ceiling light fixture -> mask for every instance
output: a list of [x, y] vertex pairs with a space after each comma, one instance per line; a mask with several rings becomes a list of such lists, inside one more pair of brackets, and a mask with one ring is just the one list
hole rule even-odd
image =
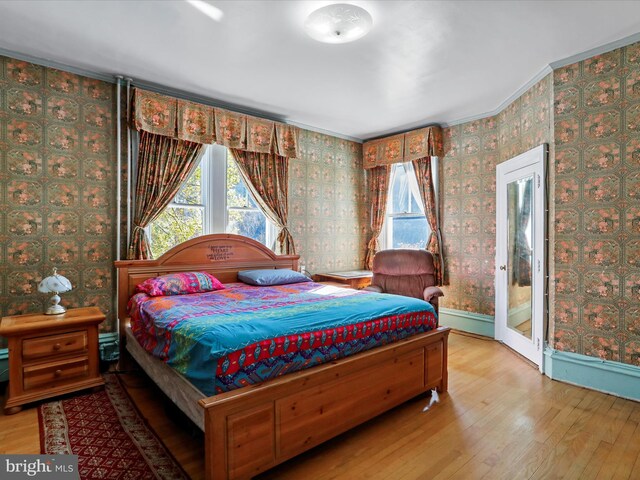
[[307, 18], [304, 25], [306, 33], [312, 38], [321, 42], [328, 43], [347, 43], [363, 37], [369, 32], [373, 24], [372, 16], [364, 9], [355, 5], [340, 3], [336, 3], [318, 9], [312, 12]]
[[218, 8], [203, 0], [184, 0], [204, 14], [216, 21], [220, 22], [224, 16], [224, 14], [222, 10]]

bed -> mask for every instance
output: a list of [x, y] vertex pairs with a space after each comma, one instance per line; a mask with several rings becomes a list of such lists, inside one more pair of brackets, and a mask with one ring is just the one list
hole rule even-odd
[[[205, 432], [205, 466], [207, 479], [249, 478], [325, 441], [419, 394], [435, 388], [442, 392], [447, 390], [447, 342], [449, 329], [430, 324], [428, 329], [419, 330], [417, 314], [413, 317], [410, 335], [382, 332], [383, 321], [365, 328], [376, 329], [377, 338], [384, 337], [383, 345], [361, 351], [357, 349], [344, 357], [327, 347], [324, 363], [282, 375], [257, 383], [246, 383], [246, 376], [222, 377], [211, 384], [188, 381], [190, 369], [182, 370], [182, 374], [148, 352], [135, 337], [130, 326], [128, 303], [144, 305], [149, 299], [135, 298], [135, 287], [147, 279], [171, 273], [198, 271], [210, 273], [227, 286], [225, 295], [199, 298], [197, 303], [217, 302], [221, 297], [240, 298], [249, 291], [238, 282], [238, 272], [251, 269], [298, 269], [298, 256], [276, 255], [261, 244], [245, 237], [228, 234], [216, 234], [196, 238], [177, 246], [156, 260], [115, 262], [118, 273], [118, 313], [120, 320], [121, 361], [132, 357], [177, 406]], [[260, 297], [277, 298], [278, 304], [285, 303], [278, 295], [301, 295], [314, 305], [316, 291], [326, 295], [322, 288], [334, 289], [329, 303], [344, 302], [352, 305], [352, 313], [364, 310], [370, 294], [314, 284], [297, 284], [286, 287], [260, 291]], [[242, 340], [247, 352], [254, 352], [255, 346], [249, 338]], [[287, 335], [296, 330], [290, 330], [281, 339], [301, 343], [303, 339]], [[217, 375], [221, 373], [222, 360], [218, 359]], [[180, 299], [177, 305], [182, 305], [191, 299]], [[233, 357], [234, 352], [220, 351]], [[371, 382], [384, 377], [384, 382]], [[423, 324], [430, 323], [423, 315]]]

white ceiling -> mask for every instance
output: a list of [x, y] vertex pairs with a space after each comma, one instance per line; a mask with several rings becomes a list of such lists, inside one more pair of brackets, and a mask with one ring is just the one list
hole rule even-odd
[[361, 40], [344, 45], [321, 44], [305, 36], [302, 26], [307, 13], [332, 1], [230, 1], [208, 0], [225, 14], [220, 22], [213, 20], [182, 0], [150, 1], [105, 0], [101, 1], [0, 1], [0, 45], [2, 49], [100, 73], [118, 74], [170, 87], [259, 112], [268, 112], [272, 117], [360, 139], [365, 139], [432, 123], [450, 123], [492, 111], [549, 64], [640, 32], [640, 1], [350, 1], [371, 11], [374, 23], [372, 31]]

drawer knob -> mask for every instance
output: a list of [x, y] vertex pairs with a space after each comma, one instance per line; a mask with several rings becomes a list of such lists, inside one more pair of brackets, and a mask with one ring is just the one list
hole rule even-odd
[[53, 350], [56, 351], [57, 351], [61, 349], [61, 344], [59, 343], [57, 343], [53, 345]]
[[54, 372], [55, 377], [58, 377], [62, 375], [62, 371], [63, 370], [59, 369]]

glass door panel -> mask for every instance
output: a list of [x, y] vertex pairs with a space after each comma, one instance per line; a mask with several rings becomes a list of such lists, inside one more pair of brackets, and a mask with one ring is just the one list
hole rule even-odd
[[507, 326], [515, 332], [531, 340], [532, 336], [532, 266], [533, 212], [533, 174], [531, 176], [514, 181], [507, 184], [508, 257], [507, 264], [507, 291], [508, 301]]

